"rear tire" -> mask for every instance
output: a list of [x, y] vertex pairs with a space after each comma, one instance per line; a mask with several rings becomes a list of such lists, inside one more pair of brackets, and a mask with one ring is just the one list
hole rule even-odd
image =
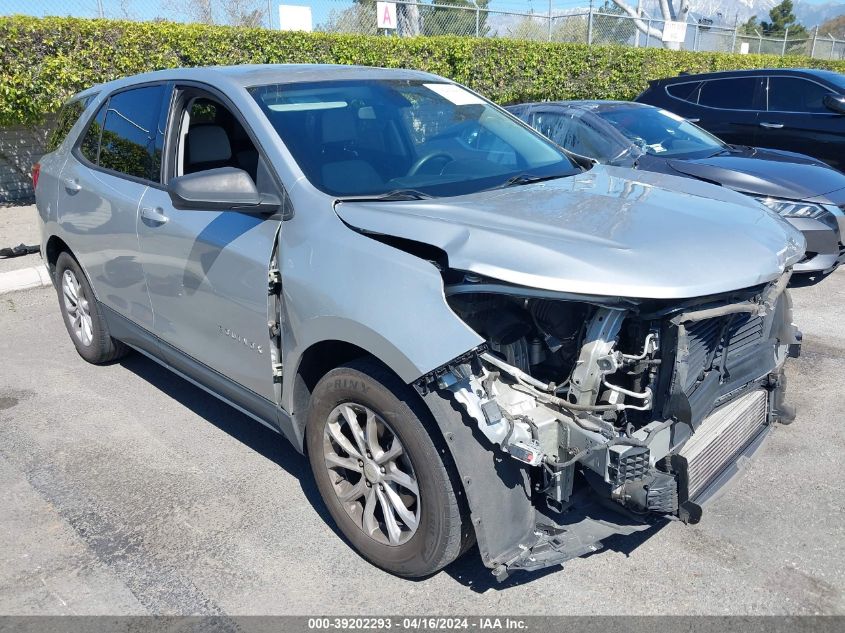
[[68, 252], [61, 252], [58, 257], [55, 268], [56, 288], [61, 312], [69, 335], [80, 356], [90, 363], [99, 364], [110, 362], [125, 356], [128, 352], [127, 345], [111, 337], [101, 309], [94, 295], [87, 278], [76, 260]]
[[306, 431], [306, 446], [313, 474], [324, 502], [337, 525], [356, 550], [374, 565], [400, 576], [419, 577], [434, 573], [455, 560], [472, 541], [463, 505], [455, 491], [459, 489], [448, 454], [433, 420], [416, 400], [413, 392], [386, 368], [372, 361], [361, 360], [333, 370], [321, 379], [311, 395]]

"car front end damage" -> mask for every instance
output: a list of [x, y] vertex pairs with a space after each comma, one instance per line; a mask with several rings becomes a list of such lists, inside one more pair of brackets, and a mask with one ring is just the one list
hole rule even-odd
[[743, 456], [755, 451], [776, 422], [790, 422], [793, 416], [784, 402], [784, 361], [799, 353], [801, 336], [792, 322], [791, 300], [786, 290], [791, 272], [756, 287], [687, 300], [644, 300], [556, 293], [508, 285], [476, 275], [450, 272], [444, 278], [447, 301], [454, 312], [487, 341], [482, 346], [421, 378], [415, 383], [441, 424], [462, 478], [484, 562], [500, 581], [514, 571], [542, 568], [600, 549], [602, 540], [615, 534], [630, 534], [671, 518], [694, 524], [702, 516], [702, 506], [737, 472]]

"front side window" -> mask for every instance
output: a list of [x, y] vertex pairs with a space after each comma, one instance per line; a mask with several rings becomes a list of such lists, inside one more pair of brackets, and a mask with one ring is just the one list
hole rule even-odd
[[665, 110], [649, 107], [633, 107], [629, 108], [616, 108], [598, 112], [598, 116], [609, 123], [642, 151], [650, 155], [668, 157], [700, 155], [711, 155], [727, 148], [723, 142], [685, 119]]
[[755, 88], [758, 82], [758, 78], [750, 77], [735, 78], [712, 80], [708, 80], [701, 86], [698, 103], [709, 107], [726, 109], [747, 110], [753, 109]]
[[588, 113], [578, 110], [569, 110], [562, 112], [542, 111], [535, 114], [533, 118], [533, 126], [544, 135], [551, 139], [561, 146], [577, 154], [595, 159], [601, 162], [609, 162], [625, 150], [625, 146], [616, 142], [605, 130], [601, 129], [591, 121]]
[[825, 87], [815, 82], [793, 77], [778, 76], [769, 78], [768, 87], [768, 111], [815, 113], [830, 113], [823, 102], [824, 97], [832, 92]]
[[160, 111], [165, 88], [162, 84], [123, 91], [112, 96], [105, 107], [105, 119], [103, 123], [97, 164], [102, 167], [141, 179], [158, 182], [161, 163], [161, 140], [163, 136], [158, 129]]
[[502, 185], [515, 176], [546, 178], [570, 175], [581, 171], [559, 148], [476, 95], [454, 84], [403, 80], [359, 80], [270, 85], [252, 88], [251, 93], [310, 182], [324, 192], [338, 196], [379, 195], [399, 190], [412, 189], [433, 196], [461, 195]]

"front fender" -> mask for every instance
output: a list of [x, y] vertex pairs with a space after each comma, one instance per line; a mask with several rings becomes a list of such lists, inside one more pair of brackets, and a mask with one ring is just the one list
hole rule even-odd
[[[441, 275], [434, 265], [420, 258], [361, 234], [347, 227], [330, 208], [318, 208], [299, 213], [281, 227], [279, 247], [283, 298], [283, 363], [285, 376], [294, 376], [304, 352], [314, 344], [324, 341], [340, 341], [356, 345], [383, 362], [407, 384], [483, 343], [483, 339], [463, 322], [451, 309], [446, 300]], [[293, 380], [284, 380], [282, 406], [290, 412], [293, 400]], [[297, 209], [305, 207], [302, 202], [294, 202]]]

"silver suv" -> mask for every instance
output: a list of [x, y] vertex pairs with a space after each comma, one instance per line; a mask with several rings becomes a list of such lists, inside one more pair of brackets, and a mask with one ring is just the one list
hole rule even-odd
[[735, 471], [738, 458], [755, 450], [775, 422], [792, 419], [784, 400], [783, 363], [800, 348], [785, 284], [805, 249], [801, 234], [756, 202], [706, 183], [594, 164], [569, 154], [481, 96], [441, 77], [414, 71], [332, 66], [243, 66], [160, 71], [96, 86], [76, 96], [63, 108], [53, 150], [34, 169], [44, 257], [53, 275], [66, 327], [81, 357], [92, 363], [110, 362], [134, 348], [283, 435], [308, 457], [322, 497], [341, 531], [364, 557], [394, 574], [416, 577], [440, 570], [477, 541], [482, 559], [500, 580], [515, 570], [549, 566], [600, 548], [602, 539], [676, 517], [695, 523], [705, 502]]

